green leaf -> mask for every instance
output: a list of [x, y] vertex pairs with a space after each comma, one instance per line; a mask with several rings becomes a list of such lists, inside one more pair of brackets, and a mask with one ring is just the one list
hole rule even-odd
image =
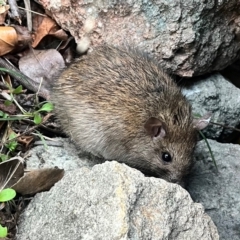
[[0, 193], [0, 202], [6, 202], [13, 199], [16, 195], [16, 191], [14, 189], [8, 188], [7, 189], [3, 189]]
[[5, 154], [0, 154], [0, 157], [1, 161], [5, 161], [9, 159], [9, 156]]
[[19, 86], [11, 92], [14, 94], [18, 94], [22, 92], [22, 85], [19, 85]]
[[10, 106], [12, 103], [12, 101], [8, 100], [7, 99], [4, 103], [5, 106]]
[[196, 118], [201, 118], [203, 116], [198, 113], [193, 113], [193, 117]]
[[9, 116], [7, 113], [0, 111], [0, 117], [3, 119], [0, 119], [1, 120], [2, 120], [6, 121], [8, 116]]
[[17, 137], [17, 133], [16, 135], [13, 131], [9, 136], [8, 139], [11, 140]]
[[48, 112], [52, 111], [54, 107], [53, 108], [53, 104], [48, 102], [49, 103], [45, 103], [38, 111], [44, 111]]
[[7, 227], [2, 227], [2, 225], [0, 225], [0, 238], [5, 238], [7, 235], [8, 234]]
[[13, 141], [9, 142], [9, 143], [5, 145], [11, 152], [15, 150], [18, 144], [17, 141]]
[[[16, 148], [18, 143], [16, 143], [18, 142], [14, 140], [12, 141], [11, 141], [5, 145], [10, 151], [14, 151]], [[11, 140], [17, 137], [17, 135], [13, 132], [9, 135], [8, 140]]]
[[218, 173], [218, 169], [214, 155], [208, 141], [204, 134], [203, 135], [202, 131], [199, 131], [200, 134], [203, 138], [206, 143], [206, 144], [208, 148], [213, 162]]
[[41, 115], [39, 113], [35, 113], [34, 116], [34, 123], [37, 125], [41, 123], [42, 119]]
[[7, 119], [9, 115], [6, 113], [4, 113], [3, 118], [6, 119]]

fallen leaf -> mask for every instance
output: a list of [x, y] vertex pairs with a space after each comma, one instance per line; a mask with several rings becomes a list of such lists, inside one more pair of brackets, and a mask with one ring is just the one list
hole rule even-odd
[[14, 49], [16, 44], [17, 44], [17, 35], [16, 30], [12, 27], [0, 27], [0, 56], [4, 55], [10, 52]]
[[21, 178], [19, 182], [12, 187], [15, 191], [23, 195], [39, 193], [40, 192], [49, 190], [52, 186], [62, 178], [64, 174], [64, 170], [63, 169], [53, 168], [47, 168], [45, 169], [41, 169], [31, 170], [25, 173], [23, 177]]
[[0, 110], [11, 115], [14, 115], [12, 114], [16, 113], [16, 105], [14, 104], [13, 103], [7, 106], [3, 103], [1, 101], [0, 103]]
[[0, 163], [0, 191], [4, 189], [5, 188], [10, 188], [19, 181], [19, 180], [24, 174], [24, 169], [23, 160], [21, 157], [17, 156], [18, 157], [15, 157]]
[[9, 27], [5, 26], [1, 26], [0, 29], [0, 56], [2, 56], [8, 53], [13, 51], [13, 50], [17, 51], [21, 51], [24, 47], [26, 47], [31, 40], [32, 39], [30, 34], [26, 28], [24, 27], [19, 26]]
[[28, 147], [31, 142], [33, 141], [34, 137], [32, 136], [21, 136], [19, 137], [18, 138], [18, 142], [24, 144], [26, 148], [27, 147]]
[[64, 30], [60, 29], [60, 28], [55, 21], [47, 16], [37, 15], [35, 15], [33, 21], [33, 30], [35, 31], [34, 34], [34, 40], [32, 44], [32, 46], [34, 49], [45, 36], [50, 35], [62, 40], [66, 41], [68, 38], [68, 36]]
[[34, 80], [35, 83], [41, 84], [43, 88], [49, 89], [51, 82], [54, 78], [65, 66], [65, 64], [62, 56], [57, 50], [53, 49], [48, 49], [50, 50], [33, 50], [27, 55], [23, 57], [19, 60], [19, 67], [20, 71], [30, 78]]
[[9, 89], [9, 87], [12, 88], [12, 82], [9, 74], [4, 74], [6, 75], [2, 75], [3, 80], [4, 79], [6, 87], [6, 89]]

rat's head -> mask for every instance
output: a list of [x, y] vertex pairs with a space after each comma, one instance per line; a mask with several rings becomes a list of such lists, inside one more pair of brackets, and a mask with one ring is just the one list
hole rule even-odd
[[170, 182], [181, 183], [183, 179], [189, 172], [191, 167], [192, 161], [192, 155], [197, 139], [197, 131], [190, 122], [188, 128], [182, 128], [182, 126], [174, 125], [176, 126], [171, 125], [171, 129], [164, 121], [154, 117], [150, 117], [145, 124], [144, 127], [149, 138], [151, 139], [149, 143], [148, 152], [148, 156], [155, 171], [156, 176], [160, 177]]
[[197, 140], [198, 130], [200, 130], [207, 126], [208, 122], [204, 122], [202, 125], [203, 118], [194, 121], [191, 117], [185, 118], [185, 121], [180, 123], [179, 119], [175, 118], [173, 122], [170, 122], [170, 127], [164, 120], [160, 120], [160, 118], [155, 117], [151, 117], [144, 123], [145, 136], [144, 145], [145, 143], [144, 151], [141, 152], [142, 159], [139, 163], [139, 168], [142, 168], [142, 171], [148, 174], [156, 176], [164, 179], [170, 182], [177, 183], [182, 185], [184, 182], [184, 178], [187, 176], [191, 169], [192, 163], [192, 156]]

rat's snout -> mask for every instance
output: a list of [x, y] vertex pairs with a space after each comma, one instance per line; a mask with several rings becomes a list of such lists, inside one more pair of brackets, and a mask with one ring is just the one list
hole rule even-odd
[[174, 178], [170, 180], [172, 181], [170, 182], [175, 183], [179, 185], [184, 188], [185, 188], [185, 184], [186, 185], [184, 181], [181, 179]]
[[184, 189], [185, 187], [185, 182], [182, 175], [178, 175], [174, 174], [175, 175], [171, 175], [169, 181], [173, 183], [175, 183], [183, 187]]
[[182, 188], [186, 188], [186, 183], [182, 180], [176, 183], [179, 184]]

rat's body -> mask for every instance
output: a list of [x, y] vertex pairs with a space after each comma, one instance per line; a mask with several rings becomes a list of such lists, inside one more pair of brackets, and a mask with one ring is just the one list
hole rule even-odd
[[85, 57], [75, 62], [61, 74], [51, 92], [51, 100], [54, 104], [56, 113], [63, 129], [81, 149], [108, 160], [115, 160], [123, 162], [144, 172], [174, 182], [180, 182], [188, 172], [192, 161], [191, 157], [196, 141], [197, 131], [194, 127], [192, 118], [191, 107], [173, 80], [163, 73], [155, 62], [133, 51], [123, 50], [113, 47], [102, 46], [97, 48]]

